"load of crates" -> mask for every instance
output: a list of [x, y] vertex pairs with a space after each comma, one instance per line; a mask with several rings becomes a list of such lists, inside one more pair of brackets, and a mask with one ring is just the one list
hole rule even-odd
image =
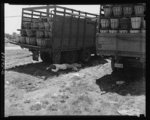
[[42, 17], [44, 18], [34, 19], [33, 18], [32, 22], [23, 22], [22, 28], [21, 31], [21, 36], [19, 37], [19, 41], [18, 41], [19, 43], [31, 45], [43, 47], [49, 47], [51, 44], [52, 39], [52, 35], [53, 21], [51, 17]]
[[144, 20], [145, 15], [144, 14], [146, 5], [142, 3], [140, 4], [119, 4], [103, 5], [101, 8], [101, 12], [103, 9], [104, 14], [101, 13], [100, 18], [100, 33], [142, 33], [140, 32], [145, 33], [145, 18]]

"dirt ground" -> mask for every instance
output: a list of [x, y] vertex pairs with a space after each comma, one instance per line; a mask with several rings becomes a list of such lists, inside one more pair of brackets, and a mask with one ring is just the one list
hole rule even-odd
[[[100, 72], [96, 70], [105, 64], [107, 64], [106, 61], [101, 61], [95, 60], [91, 61], [91, 64], [87, 65], [79, 70], [79, 72], [75, 72], [70, 70], [60, 71], [58, 77], [57, 75], [46, 70], [47, 64], [40, 62], [42, 61], [36, 62], [32, 61], [31, 53], [26, 50], [5, 50], [5, 116], [27, 116], [32, 115], [36, 116], [45, 115], [136, 115], [145, 114], [145, 79], [144, 70], [138, 69], [127, 69], [119, 70], [114, 72], [110, 75], [105, 75], [107, 71]], [[99, 78], [95, 76], [97, 71]], [[122, 81], [125, 83], [120, 83], [116, 81]]]

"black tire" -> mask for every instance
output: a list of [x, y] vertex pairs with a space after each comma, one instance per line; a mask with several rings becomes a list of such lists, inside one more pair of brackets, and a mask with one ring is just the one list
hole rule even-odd
[[88, 62], [91, 58], [91, 54], [90, 50], [86, 49], [87, 50], [83, 50], [80, 55], [80, 60], [83, 62]]
[[43, 62], [48, 63], [52, 64], [50, 63], [52, 63], [52, 59], [51, 55], [47, 52], [40, 52], [40, 56]]

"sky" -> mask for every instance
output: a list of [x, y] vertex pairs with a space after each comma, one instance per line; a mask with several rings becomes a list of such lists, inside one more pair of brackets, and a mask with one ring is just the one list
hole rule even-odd
[[[5, 21], [4, 28], [4, 32], [7, 33], [12, 34], [13, 32], [20, 33], [20, 32], [16, 30], [21, 28], [21, 16], [22, 8], [28, 7], [39, 6], [43, 6], [41, 5], [11, 5], [6, 3], [4, 7], [4, 23]], [[100, 5], [59, 5], [61, 6], [74, 9], [77, 10], [83, 11], [86, 12], [93, 13], [98, 15], [99, 13], [99, 9]]]

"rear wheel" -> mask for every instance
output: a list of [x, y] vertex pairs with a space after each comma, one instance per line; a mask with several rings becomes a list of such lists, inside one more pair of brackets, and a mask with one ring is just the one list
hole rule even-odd
[[45, 52], [40, 52], [40, 56], [43, 62], [48, 63], [52, 63], [52, 58], [50, 54], [51, 53]]

